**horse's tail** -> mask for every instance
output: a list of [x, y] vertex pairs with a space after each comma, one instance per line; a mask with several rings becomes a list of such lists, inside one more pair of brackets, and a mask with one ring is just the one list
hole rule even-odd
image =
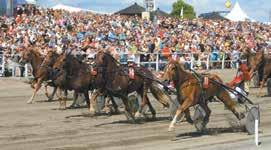
[[153, 82], [150, 87], [150, 90], [152, 94], [155, 98], [156, 99], [165, 107], [169, 108], [170, 104], [169, 104], [171, 100], [171, 97], [162, 89], [164, 88], [158, 85], [160, 84], [156, 83]]

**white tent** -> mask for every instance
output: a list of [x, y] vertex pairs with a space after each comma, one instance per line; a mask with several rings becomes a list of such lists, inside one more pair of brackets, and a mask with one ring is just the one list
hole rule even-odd
[[231, 12], [224, 17], [232, 21], [240, 21], [251, 20], [249, 16], [248, 18], [248, 16], [241, 8], [238, 2], [239, 1], [237, 1], [234, 6], [232, 10], [230, 11]]
[[65, 10], [71, 12], [77, 12], [84, 11], [93, 13], [98, 14], [106, 14], [110, 15], [110, 13], [100, 12], [95, 11], [86, 9], [78, 8], [79, 7], [74, 7], [62, 4], [58, 4], [50, 8], [54, 9], [58, 9]]
[[77, 12], [82, 11], [86, 11], [86, 10], [79, 8], [65, 5], [61, 4], [58, 4], [54, 6], [53, 5], [52, 9], [58, 9], [65, 10], [71, 12]]
[[37, 1], [38, 0], [26, 0], [27, 5], [28, 4], [31, 4], [36, 5]]

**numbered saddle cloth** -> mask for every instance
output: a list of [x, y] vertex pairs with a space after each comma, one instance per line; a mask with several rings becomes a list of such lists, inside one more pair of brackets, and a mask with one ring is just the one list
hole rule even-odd
[[97, 71], [93, 68], [92, 67], [90, 73], [92, 76], [96, 76], [97, 75]]
[[206, 89], [209, 87], [209, 78], [206, 76], [205, 75], [203, 82], [203, 88]]

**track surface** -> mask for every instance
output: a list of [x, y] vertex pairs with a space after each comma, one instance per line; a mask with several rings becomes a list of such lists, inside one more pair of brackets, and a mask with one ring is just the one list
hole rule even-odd
[[[90, 150], [99, 149], [106, 150], [110, 149], [119, 150], [130, 149], [158, 150], [171, 149], [218, 149], [222, 150], [227, 149], [270, 149], [271, 145], [271, 97], [258, 98], [253, 95], [258, 89], [252, 89], [252, 96], [249, 97], [256, 103], [260, 104], [261, 110], [260, 141], [263, 143], [257, 148], [254, 143], [254, 137], [246, 134], [240, 126], [231, 112], [225, 110], [223, 104], [219, 103], [214, 103], [210, 104], [212, 112], [210, 122], [208, 125], [208, 132], [204, 134], [198, 133], [193, 126], [185, 122], [177, 124], [174, 132], [167, 132], [169, 123], [168, 116], [168, 111], [163, 109], [156, 101], [152, 101], [158, 113], [156, 121], [143, 121], [139, 124], [132, 124], [126, 121], [126, 117], [123, 114], [111, 116], [94, 116], [84, 115], [88, 112], [86, 108], [82, 109], [66, 110], [65, 111], [57, 110], [58, 106], [58, 102], [44, 102], [46, 99], [42, 89], [36, 98], [37, 102], [31, 105], [26, 103], [32, 92], [30, 86], [17, 79], [6, 79], [0, 78], [0, 150], [7, 150], [21, 149], [30, 150], [36, 150], [40, 149], [45, 150]], [[216, 72], [224, 76], [224, 79], [228, 81], [234, 75], [234, 71], [230, 70], [222, 72]]]

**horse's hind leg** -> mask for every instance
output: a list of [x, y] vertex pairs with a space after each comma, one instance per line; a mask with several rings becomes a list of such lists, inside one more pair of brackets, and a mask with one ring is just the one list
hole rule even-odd
[[150, 110], [152, 114], [152, 118], [155, 119], [156, 117], [156, 112], [151, 103], [150, 102], [149, 98], [146, 96], [147, 104], [148, 105]]
[[57, 87], [52, 87], [54, 88], [52, 94], [47, 98], [49, 98], [48, 101], [52, 101], [53, 100], [55, 93], [56, 95]]
[[90, 103], [89, 94], [88, 90], [85, 90], [84, 93], [85, 100], [87, 104], [87, 107], [90, 108]]
[[243, 113], [240, 113], [237, 111], [235, 106], [236, 106], [235, 102], [231, 100], [229, 93], [223, 89], [219, 89], [222, 90], [217, 97], [225, 104], [228, 109], [230, 109], [239, 120], [243, 119], [245, 116]]
[[74, 108], [77, 102], [78, 96], [78, 92], [74, 91], [73, 96], [73, 102], [70, 106], [70, 108]]
[[117, 104], [113, 97], [110, 95], [107, 96], [110, 98], [110, 99], [114, 108], [114, 113], [117, 113], [115, 114], [119, 113], [118, 105]]
[[95, 90], [97, 91], [92, 92], [90, 99], [89, 108], [89, 112], [95, 114], [96, 111], [95, 110], [97, 97], [100, 95], [100, 90]]
[[128, 121], [130, 118], [131, 118], [133, 122], [134, 123], [135, 123], [135, 119], [131, 112], [131, 109], [129, 108], [128, 101], [128, 97], [122, 96], [121, 98], [125, 107], [125, 113]]
[[204, 110], [206, 114], [207, 115], [203, 118], [205, 119], [203, 120], [205, 125], [209, 122], [209, 118], [211, 113], [211, 111], [207, 104], [207, 102], [203, 102], [205, 103], [200, 103], [200, 105]]
[[[141, 104], [138, 111], [136, 112], [135, 117], [140, 117], [144, 108], [147, 103], [150, 108], [150, 111], [152, 106], [148, 104], [147, 91], [148, 89], [146, 83], [144, 82], [143, 90], [137, 91], [139, 92], [142, 99]], [[154, 110], [153, 107], [152, 109]]]

